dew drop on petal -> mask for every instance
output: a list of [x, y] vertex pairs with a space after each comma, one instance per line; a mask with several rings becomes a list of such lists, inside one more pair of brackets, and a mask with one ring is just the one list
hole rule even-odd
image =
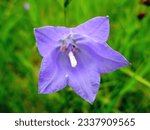
[[68, 78], [68, 74], [67, 75], [66, 73], [65, 78]]

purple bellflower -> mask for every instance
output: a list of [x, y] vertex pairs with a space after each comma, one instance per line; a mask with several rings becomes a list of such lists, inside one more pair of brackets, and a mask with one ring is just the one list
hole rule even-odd
[[95, 17], [80, 25], [76, 27], [70, 28], [59, 26], [56, 27], [52, 26], [46, 26], [34, 29], [34, 33], [36, 38], [37, 45], [39, 52], [43, 58], [39, 75], [39, 83], [38, 81], [39, 89], [39, 93], [44, 94], [48, 94], [56, 92], [62, 89], [68, 85], [81, 97], [85, 100], [92, 104], [95, 99], [96, 95], [100, 86], [100, 74], [107, 73], [128, 65], [128, 61], [121, 54], [109, 47], [106, 42], [108, 38], [109, 34], [110, 27], [109, 22], [109, 17]]

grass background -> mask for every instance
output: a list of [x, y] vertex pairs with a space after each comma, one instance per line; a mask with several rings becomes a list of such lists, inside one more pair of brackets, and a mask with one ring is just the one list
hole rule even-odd
[[[0, 112], [150, 112], [150, 11], [149, 13], [150, 7], [147, 7], [139, 2], [139, 0], [120, 0], [122, 1], [114, 0], [72, 0], [69, 5], [64, 7], [64, 0], [1, 0], [0, 3]], [[132, 64], [128, 66], [111, 73], [102, 75], [101, 86], [95, 101], [93, 105], [91, 105], [78, 96], [68, 87], [54, 94], [48, 95], [39, 95], [37, 86], [39, 69], [42, 58], [37, 51], [35, 40], [33, 33], [33, 28], [47, 25], [58, 26], [63, 26], [65, 25], [69, 27], [75, 26], [95, 16], [105, 16], [109, 15], [110, 19], [111, 29], [110, 35], [108, 43], [111, 47], [124, 55]], [[142, 12], [146, 12], [146, 16], [140, 20], [136, 16]], [[25, 10], [24, 6], [25, 3], [29, 4], [30, 8]]]

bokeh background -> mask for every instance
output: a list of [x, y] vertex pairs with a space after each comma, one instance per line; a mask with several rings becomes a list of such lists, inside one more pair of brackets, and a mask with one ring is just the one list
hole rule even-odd
[[[150, 9], [148, 0], [140, 0], [84, 0], [0, 0], [0, 112], [150, 112]], [[131, 63], [131, 65], [110, 73], [101, 75], [101, 86], [93, 105], [91, 105], [82, 99], [73, 91], [68, 87], [54, 94], [46, 95], [38, 95], [38, 75], [42, 58], [39, 54], [37, 49], [33, 32], [33, 28], [47, 25], [58, 26], [66, 26], [71, 27], [76, 26], [95, 16], [104, 16], [109, 15], [110, 19], [111, 29], [110, 35], [108, 43], [112, 48], [118, 51], [126, 57]]]

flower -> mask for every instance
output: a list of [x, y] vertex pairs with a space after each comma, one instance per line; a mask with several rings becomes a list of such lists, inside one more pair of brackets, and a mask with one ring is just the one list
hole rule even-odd
[[128, 65], [128, 61], [119, 53], [108, 46], [106, 42], [108, 38], [110, 29], [109, 24], [109, 17], [95, 17], [82, 24], [78, 26], [73, 28], [69, 28], [60, 26], [55, 27], [51, 26], [46, 26], [34, 29], [34, 33], [36, 38], [37, 45], [39, 52], [43, 58], [39, 75], [39, 83], [38, 81], [39, 89], [39, 93], [44, 94], [48, 94], [56, 92], [62, 89], [68, 85], [81, 97], [87, 101], [92, 104], [95, 99], [97, 93], [100, 86], [100, 74], [110, 72], [115, 70], [121, 67]]

